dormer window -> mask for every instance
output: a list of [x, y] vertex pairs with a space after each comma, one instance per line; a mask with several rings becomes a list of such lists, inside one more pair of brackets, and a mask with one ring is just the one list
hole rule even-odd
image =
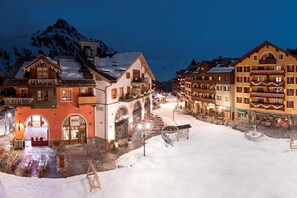
[[47, 79], [48, 77], [48, 67], [37, 67], [37, 78], [40, 79]]

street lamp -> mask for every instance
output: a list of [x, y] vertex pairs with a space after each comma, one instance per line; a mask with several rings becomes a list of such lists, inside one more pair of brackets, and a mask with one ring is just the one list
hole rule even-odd
[[139, 137], [142, 137], [144, 140], [144, 148], [143, 146], [144, 150], [144, 156], [146, 156], [145, 153], [145, 145], [146, 143], [145, 142], [147, 133], [146, 135], [146, 131], [149, 131], [151, 127], [151, 125], [148, 121], [146, 124], [145, 122], [145, 128], [141, 123], [137, 125], [137, 127], [140, 131], [141, 132], [141, 136]]

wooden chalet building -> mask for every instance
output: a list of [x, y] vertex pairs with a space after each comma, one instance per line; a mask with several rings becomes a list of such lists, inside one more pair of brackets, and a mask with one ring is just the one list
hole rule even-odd
[[96, 97], [93, 90], [96, 84], [89, 71], [80, 61], [77, 57], [57, 57], [53, 59], [40, 54], [40, 56], [36, 57], [19, 58], [10, 72], [4, 84], [7, 87], [14, 88], [15, 92], [13, 96], [5, 98], [5, 105], [15, 107], [15, 136], [17, 140], [32, 140], [50, 145], [54, 142], [63, 142], [64, 144], [81, 143], [86, 143], [87, 139], [95, 136], [95, 124], [94, 122]]

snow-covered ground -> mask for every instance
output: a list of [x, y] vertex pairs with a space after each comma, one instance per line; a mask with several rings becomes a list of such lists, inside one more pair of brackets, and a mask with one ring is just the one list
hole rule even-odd
[[[179, 124], [191, 124], [190, 139], [174, 142], [174, 146], [165, 146], [161, 137], [154, 137], [147, 141], [146, 150], [147, 157], [143, 157], [143, 148], [131, 152], [121, 157], [118, 161], [121, 168], [115, 170], [99, 173], [99, 179], [103, 189], [90, 193], [87, 181], [83, 175], [62, 179], [43, 179], [18, 177], [0, 173], [0, 197], [53, 197], [58, 198], [63, 197], [98, 197], [113, 198], [166, 197], [174, 198], [187, 197], [228, 197], [262, 197], [277, 197], [297, 197], [297, 151], [289, 150], [289, 141], [284, 139], [273, 139], [266, 137], [260, 142], [248, 141], [242, 133], [229, 128], [199, 121], [190, 116], [182, 115], [176, 112], [174, 114], [175, 122]], [[164, 117], [166, 121], [172, 122], [174, 103], [168, 103], [153, 112]]]

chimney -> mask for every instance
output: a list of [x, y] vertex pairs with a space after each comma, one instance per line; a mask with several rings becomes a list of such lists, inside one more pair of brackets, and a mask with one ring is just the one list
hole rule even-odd
[[100, 65], [100, 60], [99, 56], [95, 56], [94, 59], [94, 65], [95, 67], [99, 67]]

